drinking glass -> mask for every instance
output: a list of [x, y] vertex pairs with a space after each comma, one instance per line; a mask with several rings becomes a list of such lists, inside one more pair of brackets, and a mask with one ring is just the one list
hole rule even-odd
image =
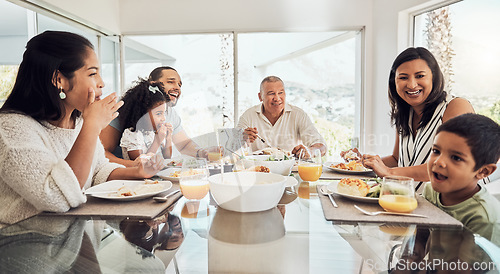
[[207, 194], [209, 190], [209, 183], [208, 181], [209, 171], [206, 159], [187, 158], [183, 160], [181, 174], [180, 172], [179, 180], [180, 188], [182, 193], [185, 198], [191, 201], [197, 201], [203, 199]]
[[387, 211], [403, 213], [409, 213], [417, 208], [417, 201], [415, 195], [414, 182], [413, 178], [406, 177], [402, 176], [387, 176], [383, 178], [379, 200], [379, 205]]
[[306, 149], [308, 150], [303, 150], [299, 153], [299, 157], [298, 170], [299, 175], [303, 181], [315, 182], [320, 178], [322, 171], [322, 164], [321, 153], [319, 149]]
[[215, 162], [220, 163], [221, 160], [223, 155], [223, 152], [220, 146], [216, 146], [218, 147], [211, 147], [208, 152], [208, 160], [211, 162]]

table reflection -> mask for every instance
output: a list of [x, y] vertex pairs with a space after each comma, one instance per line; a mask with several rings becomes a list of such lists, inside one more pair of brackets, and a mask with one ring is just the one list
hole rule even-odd
[[85, 231], [86, 221], [74, 218], [62, 219], [36, 218], [31, 218], [19, 224], [13, 225], [0, 230], [0, 273], [64, 273], [68, 272], [81, 273], [101, 273], [101, 269], [97, 259], [93, 243], [89, 236]]
[[[304, 182], [292, 188], [287, 188], [278, 206], [266, 211], [247, 213], [232, 212], [218, 207], [208, 196], [193, 205], [182, 198], [165, 214], [152, 220], [136, 220], [123, 217], [103, 220], [89, 218], [55, 217], [37, 216], [14, 225], [0, 229], [0, 273], [67, 272], [115, 273], [134, 272], [161, 273], [354, 273], [451, 273], [498, 273], [498, 264], [491, 264], [495, 258], [500, 258], [500, 247], [462, 228], [426, 227], [414, 224], [406, 225], [375, 223], [338, 223], [326, 221], [316, 190], [316, 184]], [[458, 271], [449, 267], [457, 267], [459, 262], [464, 266], [479, 263], [478, 268]]]

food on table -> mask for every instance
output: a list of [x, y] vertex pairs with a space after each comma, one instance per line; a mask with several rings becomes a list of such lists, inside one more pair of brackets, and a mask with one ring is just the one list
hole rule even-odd
[[270, 173], [270, 169], [268, 167], [264, 166], [252, 166], [250, 167], [239, 171], [246, 171], [255, 172]]
[[283, 150], [279, 148], [273, 148], [275, 147], [271, 148], [266, 148], [262, 149], [258, 155], [267, 155], [271, 156], [266, 160], [269, 161], [276, 161], [287, 160], [291, 159], [291, 153]]
[[184, 171], [178, 170], [171, 173], [169, 177], [179, 178], [181, 176], [191, 176], [201, 174], [205, 171], [201, 170], [190, 170]]
[[182, 166], [182, 161], [179, 161], [173, 160], [169, 162], [169, 164], [168, 162], [166, 166], [176, 167], [177, 166]]
[[355, 161], [351, 161], [346, 164], [345, 163], [331, 164], [330, 167], [344, 170], [355, 171], [364, 171], [368, 170], [360, 163]]
[[340, 154], [341, 157], [347, 162], [353, 161], [357, 161], [361, 160], [362, 156], [362, 155], [357, 148], [353, 148], [346, 151], [342, 151]]
[[120, 187], [117, 191], [117, 194], [113, 194], [113, 195], [117, 195], [119, 197], [125, 197], [139, 195], [161, 191], [164, 189], [164, 185], [156, 181], [151, 180], [147, 180], [142, 184], [137, 185], [133, 187], [125, 186]]
[[181, 176], [180, 175], [181, 171], [179, 170], [180, 171], [176, 171], [170, 174], [170, 178], [171, 177], [177, 178]]
[[267, 173], [270, 173], [270, 169], [268, 167], [262, 166], [255, 166], [252, 171]]
[[375, 198], [379, 198], [381, 189], [381, 187], [380, 183], [376, 183], [372, 185], [371, 184], [370, 189], [366, 197]]
[[348, 178], [345, 178], [341, 179], [337, 186], [337, 191], [340, 193], [355, 196], [362, 197], [366, 197], [366, 196], [370, 190], [370, 188], [367, 183], [359, 179]]

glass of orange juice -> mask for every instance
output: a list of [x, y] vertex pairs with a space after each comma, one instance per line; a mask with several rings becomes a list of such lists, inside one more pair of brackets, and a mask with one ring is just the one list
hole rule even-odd
[[379, 205], [387, 211], [405, 213], [409, 213], [417, 208], [417, 201], [415, 195], [414, 182], [413, 178], [402, 176], [387, 176], [383, 178], [379, 200]]
[[211, 147], [208, 152], [208, 156], [207, 156], [209, 161], [212, 162], [216, 162], [221, 160], [223, 155], [222, 149], [219, 147]]
[[191, 201], [197, 201], [203, 199], [207, 194], [209, 190], [209, 183], [208, 181], [209, 171], [206, 159], [187, 158], [183, 160], [181, 172], [179, 176], [179, 182], [180, 188], [182, 193], [185, 198]]
[[320, 178], [322, 171], [322, 164], [321, 153], [319, 149], [310, 149], [306, 150], [302, 150], [299, 156], [298, 171], [299, 175], [303, 181], [315, 182]]

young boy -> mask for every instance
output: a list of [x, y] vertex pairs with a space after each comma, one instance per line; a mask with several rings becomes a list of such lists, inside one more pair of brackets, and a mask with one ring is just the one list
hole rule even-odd
[[500, 231], [500, 202], [478, 184], [478, 180], [485, 178], [495, 171], [497, 162], [500, 157], [500, 126], [492, 120], [484, 116], [476, 114], [463, 114], [447, 121], [438, 128], [427, 164], [430, 182], [425, 185], [423, 194], [426, 199], [461, 222], [472, 231], [490, 240], [499, 237]]

